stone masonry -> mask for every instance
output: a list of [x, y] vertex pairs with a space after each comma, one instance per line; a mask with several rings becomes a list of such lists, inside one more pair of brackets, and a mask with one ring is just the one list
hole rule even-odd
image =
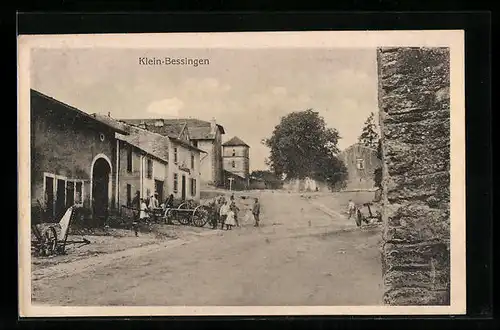
[[450, 131], [449, 48], [379, 48], [377, 52], [379, 87], [379, 99], [380, 121], [383, 156], [383, 190], [382, 194], [384, 227], [382, 253], [383, 275], [385, 288], [384, 303], [391, 305], [450, 305], [450, 213], [449, 209], [450, 193]]

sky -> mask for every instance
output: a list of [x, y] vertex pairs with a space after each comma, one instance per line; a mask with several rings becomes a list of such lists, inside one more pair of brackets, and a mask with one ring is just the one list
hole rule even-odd
[[[214, 119], [225, 128], [224, 142], [236, 135], [250, 146], [250, 171], [266, 169], [265, 159], [269, 156], [269, 149], [261, 143], [262, 139], [270, 137], [275, 126], [280, 123], [280, 118], [291, 112], [314, 109], [324, 118], [328, 126], [338, 130], [341, 137], [338, 146], [342, 150], [357, 142], [365, 121], [371, 112], [377, 113], [377, 74], [375, 49], [326, 49], [322, 48], [256, 49], [169, 49], [155, 50], [90, 48], [92, 49], [33, 49], [31, 55], [31, 87], [43, 93], [88, 113], [109, 114], [116, 119], [150, 118], [198, 118], [204, 120]], [[142, 57], [208, 59], [209, 64], [196, 66], [170, 65], [147, 66], [139, 64]]]

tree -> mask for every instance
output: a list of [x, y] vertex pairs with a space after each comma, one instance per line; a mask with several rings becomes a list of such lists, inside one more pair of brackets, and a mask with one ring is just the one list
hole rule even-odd
[[282, 181], [276, 174], [270, 171], [266, 170], [256, 170], [251, 173], [250, 177], [252, 178], [259, 179], [264, 181], [267, 187], [273, 188], [277, 188], [281, 187]]
[[362, 132], [358, 139], [360, 143], [364, 145], [376, 149], [379, 138], [377, 131], [377, 126], [374, 121], [374, 114], [372, 111], [368, 117], [365, 122], [363, 127]]
[[323, 118], [319, 116], [318, 112], [309, 109], [305, 111], [293, 112], [282, 118], [280, 122], [275, 128], [270, 138], [264, 140], [263, 143], [270, 148], [270, 156], [267, 163], [275, 174], [279, 177], [284, 174], [291, 179], [302, 179], [306, 177], [327, 182], [332, 186], [339, 182], [340, 180], [345, 179], [347, 171], [342, 161], [335, 156], [339, 151], [337, 145], [340, 138], [338, 131], [333, 128], [328, 128]]

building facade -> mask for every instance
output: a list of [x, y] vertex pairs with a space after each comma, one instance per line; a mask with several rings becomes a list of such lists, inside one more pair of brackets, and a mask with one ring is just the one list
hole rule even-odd
[[31, 115], [30, 119], [31, 127], [31, 194], [32, 216], [38, 217], [38, 221], [49, 222], [59, 221], [69, 206], [78, 205], [87, 211], [88, 220], [93, 219], [95, 224], [100, 225], [104, 224], [110, 211], [117, 208], [116, 197], [116, 191], [118, 186], [116, 157], [117, 145], [114, 133], [129, 134], [124, 130], [110, 125], [82, 111], [54, 99], [35, 90], [31, 90]]
[[189, 133], [186, 126], [182, 127], [176, 138], [149, 131], [146, 125], [142, 123], [138, 126], [127, 124], [129, 135], [125, 136], [117, 134], [118, 139], [123, 142], [120, 154], [120, 170], [119, 174], [120, 188], [120, 200], [125, 206], [135, 194], [139, 191], [141, 197], [148, 197], [156, 193], [160, 202], [164, 202], [171, 193], [177, 200], [190, 200], [199, 201], [200, 195], [200, 156], [204, 152], [190, 144]]
[[377, 150], [357, 143], [342, 151], [339, 155], [339, 158], [343, 161], [347, 169], [348, 175], [347, 181], [344, 189], [348, 190], [369, 189], [375, 189], [374, 174], [375, 170], [381, 166], [381, 161], [377, 156]]
[[200, 161], [199, 168], [201, 186], [221, 186], [225, 183], [223, 181], [222, 142], [222, 136], [225, 132], [223, 126], [217, 124], [215, 119], [207, 121], [189, 118], [183, 119], [137, 119], [123, 120], [124, 122], [135, 125], [141, 125], [149, 131], [173, 138], [181, 139], [180, 134], [187, 128], [186, 132], [189, 136], [189, 143], [193, 146], [203, 151]]
[[[250, 174], [249, 176], [249, 146], [238, 137], [233, 137], [233, 138], [222, 144], [222, 148], [223, 162], [224, 171], [229, 172], [238, 176], [244, 179], [246, 183], [246, 189], [249, 185]], [[228, 177], [224, 179], [227, 181]]]

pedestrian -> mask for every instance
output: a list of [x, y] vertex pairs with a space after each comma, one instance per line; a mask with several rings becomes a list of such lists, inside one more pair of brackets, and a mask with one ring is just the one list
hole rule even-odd
[[136, 238], [138, 235], [138, 224], [140, 212], [141, 203], [140, 192], [136, 190], [136, 194], [131, 203], [130, 207], [132, 208], [133, 216], [132, 229], [134, 230]]
[[232, 202], [230, 207], [232, 208], [234, 213], [234, 217], [235, 223], [237, 227], [240, 227], [238, 217], [239, 208], [236, 205], [233, 199], [233, 202]]
[[223, 203], [220, 209], [220, 213], [219, 211], [221, 224], [221, 229], [224, 229], [225, 222], [228, 214], [229, 209], [229, 205], [227, 201], [224, 199], [223, 198]]
[[349, 198], [348, 207], [348, 219], [349, 219], [353, 216], [355, 216], [356, 207], [354, 202], [350, 199]]
[[157, 196], [159, 196], [155, 193], [156, 194], [151, 195], [151, 197], [149, 201], [149, 209], [152, 210], [157, 209], [158, 207], [158, 201]]
[[227, 213], [226, 222], [225, 220], [226, 226], [226, 230], [231, 230], [234, 225], [236, 224], [235, 219], [235, 208], [232, 203]]
[[260, 212], [260, 204], [257, 197], [255, 200], [254, 204], [252, 208], [252, 213], [254, 217], [255, 222], [254, 227], [259, 227], [259, 223], [260, 219], [259, 220]]
[[211, 202], [210, 209], [211, 215], [210, 213], [211, 219], [212, 229], [217, 229], [217, 227], [219, 219], [220, 206], [218, 201], [219, 200], [215, 199]]

